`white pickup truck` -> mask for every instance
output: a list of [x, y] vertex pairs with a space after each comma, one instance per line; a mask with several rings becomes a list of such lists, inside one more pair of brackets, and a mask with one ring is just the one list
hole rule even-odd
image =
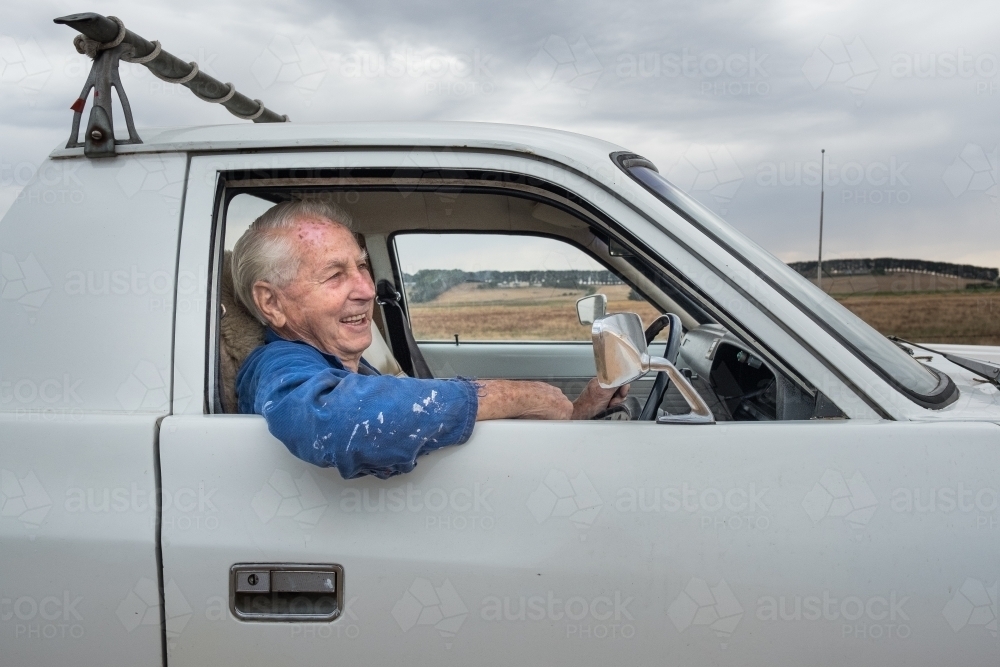
[[[143, 131], [142, 144], [120, 145], [113, 157], [88, 158], [81, 147], [55, 149], [0, 224], [0, 323], [0, 664], [6, 665], [543, 664], [995, 664], [998, 656], [997, 593], [1000, 565], [1000, 393], [987, 365], [969, 371], [962, 357], [999, 361], [1000, 349], [937, 345], [933, 351], [890, 341], [664, 180], [650, 162], [613, 144], [559, 131], [485, 124], [439, 123], [313, 125], [267, 123]], [[408, 315], [405, 254], [432, 252], [441, 234], [457, 235], [476, 253], [521, 238], [558, 245], [617, 276], [648, 309], [676, 315], [673, 382], [637, 380], [632, 393], [656, 402], [638, 418], [569, 422], [505, 420], [477, 424], [469, 443], [424, 456], [414, 472], [388, 480], [354, 479], [301, 462], [269, 434], [263, 417], [231, 413], [232, 370], [246, 352], [223, 269], [226, 248], [262, 209], [303, 193], [331, 197], [352, 213], [375, 275], [400, 291]], [[598, 370], [589, 341], [425, 340], [412, 320], [420, 352], [434, 375], [542, 379], [573, 393]], [[376, 308], [385, 361], [415, 371], [398, 310]], [[712, 413], [707, 419], [688, 419], [684, 392], [695, 392]]]

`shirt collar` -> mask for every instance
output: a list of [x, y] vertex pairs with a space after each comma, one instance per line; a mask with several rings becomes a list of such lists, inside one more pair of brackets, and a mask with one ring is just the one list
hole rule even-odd
[[[290, 342], [308, 346], [320, 353], [324, 358], [332, 366], [341, 370], [347, 370], [340, 359], [337, 356], [328, 354], [303, 341], [290, 341], [277, 334], [270, 326], [265, 328], [265, 344], [281, 341]], [[379, 375], [380, 373], [362, 357], [359, 363], [359, 370], [360, 374], [369, 375]], [[360, 371], [362, 365], [372, 372], [366, 373]]]

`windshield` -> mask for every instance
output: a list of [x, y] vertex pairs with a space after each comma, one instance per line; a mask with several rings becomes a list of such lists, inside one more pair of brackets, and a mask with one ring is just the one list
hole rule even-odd
[[639, 182], [674, 210], [724, 245], [782, 290], [805, 311], [848, 347], [882, 377], [927, 407], [946, 401], [952, 392], [942, 392], [946, 387], [941, 378], [871, 327], [849, 310], [781, 261], [738, 232], [709, 210], [666, 180], [644, 159], [623, 160], [623, 168]]

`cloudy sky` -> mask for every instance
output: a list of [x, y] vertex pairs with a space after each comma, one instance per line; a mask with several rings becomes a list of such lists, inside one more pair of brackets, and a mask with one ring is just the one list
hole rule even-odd
[[[472, 120], [546, 126], [604, 138], [650, 158], [664, 174], [785, 261], [814, 258], [817, 238], [820, 148], [826, 148], [826, 257], [896, 256], [1000, 266], [997, 145], [1000, 140], [1000, 50], [996, 37], [1000, 6], [995, 2], [889, 2], [774, 0], [715, 2], [536, 2], [478, 3], [441, 0], [434, 2], [204, 2], [151, 0], [144, 3], [6, 2], [0, 41], [0, 211], [5, 211], [41, 160], [68, 137], [72, 104], [85, 80], [89, 62], [73, 50], [71, 29], [51, 23], [53, 17], [88, 10], [121, 17], [129, 28], [254, 97], [297, 122], [372, 120]], [[198, 102], [186, 88], [160, 82], [139, 66], [127, 66], [122, 76], [141, 132], [142, 127], [238, 122], [223, 109]]]

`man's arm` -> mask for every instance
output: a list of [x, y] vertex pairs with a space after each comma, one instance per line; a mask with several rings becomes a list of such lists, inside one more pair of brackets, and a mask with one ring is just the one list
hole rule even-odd
[[511, 418], [546, 419], [589, 419], [607, 408], [618, 404], [627, 396], [629, 387], [625, 385], [616, 389], [602, 389], [595, 378], [590, 381], [575, 403], [570, 401], [557, 387], [544, 382], [500, 380], [477, 380], [479, 403], [476, 421]]
[[465, 442], [471, 435], [477, 410], [476, 387], [468, 380], [422, 380], [389, 376], [366, 376], [331, 368], [317, 351], [307, 345], [277, 341], [258, 349], [246, 360], [237, 377], [241, 412], [263, 414], [270, 432], [298, 458], [323, 467], [337, 467], [344, 479], [369, 474], [382, 478], [412, 470], [419, 456], [441, 447]]

